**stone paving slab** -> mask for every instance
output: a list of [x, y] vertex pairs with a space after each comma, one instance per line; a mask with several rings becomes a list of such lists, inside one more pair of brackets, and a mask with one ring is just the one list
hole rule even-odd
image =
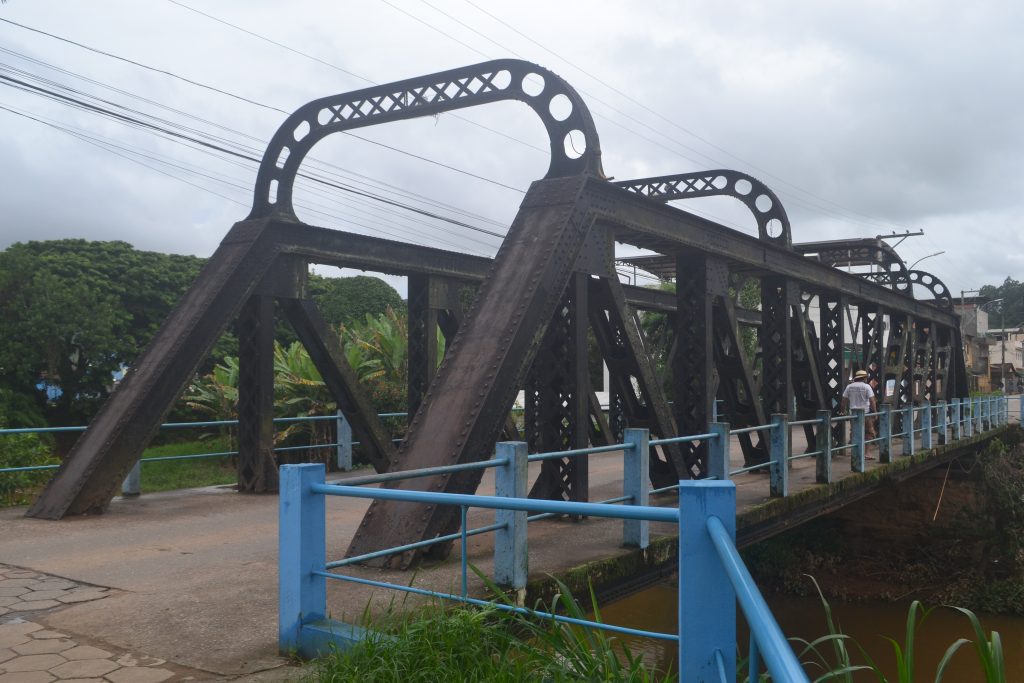
[[[153, 683], [189, 681], [230, 680], [217, 674], [167, 663], [164, 659], [127, 652], [115, 647], [99, 647], [76, 635], [46, 628], [40, 621], [55, 608], [65, 608], [70, 604], [97, 601], [118, 594], [106, 588], [84, 584], [35, 572], [0, 564], [0, 585], [6, 586], [9, 595], [4, 598], [6, 612], [0, 615], [0, 683], [25, 683], [59, 681], [70, 683]], [[264, 680], [283, 680], [287, 673], [277, 679], [269, 678]]]

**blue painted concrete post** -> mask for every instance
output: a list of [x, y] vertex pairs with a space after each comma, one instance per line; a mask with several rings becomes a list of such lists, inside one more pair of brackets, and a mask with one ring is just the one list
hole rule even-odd
[[[527, 511], [496, 510], [495, 523], [503, 526], [495, 531], [494, 559], [495, 563], [494, 578], [497, 585], [514, 589], [516, 604], [521, 604], [524, 599], [528, 573]], [[526, 498], [528, 494], [528, 451], [526, 442], [501, 442], [496, 445], [496, 457], [506, 463], [495, 469], [495, 492], [498, 497]]]
[[939, 401], [936, 408], [938, 421], [937, 430], [938, 445], [945, 445], [948, 440], [948, 420], [947, 405], [945, 401]]
[[861, 408], [852, 409], [853, 420], [851, 430], [852, 434], [851, 457], [851, 471], [860, 473], [865, 471], [865, 457], [866, 453], [865, 440], [865, 409]]
[[984, 396], [979, 400], [980, 404], [980, 408], [979, 412], [981, 421], [981, 429], [978, 431], [986, 431], [990, 429], [989, 410], [990, 397]]
[[736, 596], [731, 584], [724, 575], [721, 562], [707, 529], [706, 520], [713, 515], [721, 521], [731, 538], [735, 539], [736, 494], [734, 482], [713, 480], [680, 481], [679, 498], [679, 598], [678, 631], [679, 635], [678, 668], [680, 681], [719, 681], [715, 651], [720, 653], [725, 665], [725, 681], [736, 681]]
[[716, 436], [709, 442], [708, 451], [709, 460], [708, 469], [708, 477], [720, 480], [728, 480], [730, 476], [730, 427], [728, 423], [715, 422], [710, 425], [710, 432]]
[[1021, 394], [1018, 398], [1018, 406], [1019, 414], [1018, 418], [1021, 425], [1024, 426], [1024, 394]]
[[932, 449], [933, 445], [932, 412], [932, 407], [930, 401], [925, 400], [922, 412], [922, 448], [926, 450]]
[[972, 401], [972, 417], [974, 421], [973, 429], [975, 434], [979, 434], [984, 430], [981, 411], [981, 398], [974, 398]]
[[892, 429], [894, 420], [893, 407], [891, 403], [887, 403], [882, 406], [879, 418], [879, 462], [884, 464], [892, 462]]
[[975, 417], [974, 410], [974, 400], [970, 398], [966, 398], [961, 400], [961, 407], [963, 416], [964, 428], [964, 435], [969, 438], [973, 436], [974, 432], [974, 421]]
[[122, 496], [137, 496], [141, 494], [141, 460], [138, 460], [129, 472], [122, 484]]
[[[630, 496], [630, 504], [642, 506], [649, 505], [649, 431], [645, 429], [630, 429], [624, 430], [624, 444], [629, 447], [624, 449], [624, 496]], [[646, 548], [649, 544], [649, 520], [623, 520], [623, 544], [630, 547]]]
[[279, 652], [284, 655], [302, 651], [302, 624], [324, 619], [326, 607], [326, 578], [311, 574], [315, 570], [323, 571], [326, 559], [325, 524], [325, 496], [311, 494], [310, 487], [314, 484], [323, 484], [325, 479], [325, 465], [319, 464], [284, 465], [280, 468], [279, 527]]
[[342, 471], [351, 471], [353, 466], [353, 438], [351, 426], [341, 410], [337, 411], [336, 427], [337, 445], [336, 449], [337, 459], [337, 468]]
[[770, 439], [770, 496], [775, 497], [788, 497], [788, 488], [789, 470], [788, 466], [789, 438], [788, 416], [784, 414], [773, 414], [771, 418]]
[[819, 424], [816, 436], [816, 444], [815, 448], [818, 452], [816, 460], [816, 483], [832, 483], [831, 432], [831, 413], [826, 410], [818, 410], [816, 416]]
[[907, 456], [913, 454], [915, 450], [914, 439], [914, 406], [911, 404], [904, 409], [904, 416], [903, 455]]
[[954, 441], [961, 439], [963, 435], [961, 417], [961, 401], [958, 397], [951, 400], [951, 418], [953, 430], [952, 433], [952, 437]]

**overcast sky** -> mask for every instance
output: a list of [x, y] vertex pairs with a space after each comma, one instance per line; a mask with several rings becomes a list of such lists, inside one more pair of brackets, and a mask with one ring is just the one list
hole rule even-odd
[[[555, 70], [579, 90], [596, 118], [606, 173], [619, 179], [713, 168], [736, 168], [761, 178], [781, 196], [792, 222], [795, 242], [925, 230], [898, 247], [908, 263], [942, 250], [919, 265], [941, 277], [954, 293], [1024, 276], [1024, 132], [1020, 109], [1024, 94], [1024, 5], [1018, 2], [579, 2], [487, 2], [483, 0], [364, 0], [357, 2], [182, 0], [58, 2], [49, 0], [6, 0], [0, 18], [181, 76], [161, 74], [0, 21], [0, 75], [153, 123], [259, 156], [286, 114], [311, 99], [499, 57], [521, 57]], [[73, 237], [126, 240], [139, 248], [207, 256], [250, 205], [255, 165], [21, 90], [0, 79], [0, 108], [0, 138], [0, 249], [16, 241]], [[298, 213], [306, 222], [491, 255], [518, 205], [522, 190], [547, 170], [546, 136], [537, 118], [520, 103], [502, 103], [432, 118], [361, 129], [359, 139], [333, 135], [315, 148], [316, 172], [332, 181], [476, 226], [479, 231], [431, 219], [369, 199], [308, 184], [297, 193]], [[684, 205], [753, 235], [754, 223], [727, 198]], [[235, 98], [181, 79], [227, 91]]]

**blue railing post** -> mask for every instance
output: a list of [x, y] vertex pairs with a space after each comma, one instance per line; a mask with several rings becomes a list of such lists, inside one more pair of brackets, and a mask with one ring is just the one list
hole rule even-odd
[[788, 460], [789, 446], [789, 437], [788, 416], [784, 414], [775, 414], [771, 415], [770, 442], [770, 496], [775, 497], [788, 497], [789, 464]]
[[945, 445], [948, 440], [948, 422], [947, 405], [944, 400], [940, 400], [937, 404], [937, 431], [938, 445]]
[[973, 404], [974, 400], [971, 398], [965, 398], [961, 400], [961, 409], [963, 421], [964, 436], [969, 438], [973, 436], [974, 432], [974, 422], [975, 416]]
[[[630, 503], [634, 505], [647, 506], [649, 501], [649, 430], [631, 428], [624, 431], [624, 468], [623, 495], [631, 498]], [[649, 520], [623, 520], [623, 542], [627, 547], [647, 548], [649, 544]]]
[[1021, 394], [1018, 398], [1018, 406], [1019, 414], [1018, 418], [1020, 423], [1024, 428], [1024, 394]]
[[131, 469], [122, 484], [122, 496], [137, 496], [141, 494], [141, 460], [138, 460]]
[[325, 496], [311, 493], [311, 485], [325, 482], [325, 465], [319, 464], [284, 465], [280, 468], [279, 521], [279, 652], [284, 655], [303, 653], [302, 624], [324, 619], [326, 609], [326, 579], [322, 576], [314, 575], [312, 571], [323, 571], [326, 560], [325, 523]]
[[816, 460], [816, 483], [831, 483], [833, 478], [832, 471], [831, 442], [831, 413], [827, 410], [818, 410], [816, 416], [819, 424], [816, 436], [816, 443], [815, 448], [818, 452]]
[[963, 435], [961, 417], [961, 401], [958, 397], [951, 400], [951, 409], [952, 415], [951, 417], [953, 430], [952, 431], [952, 437], [954, 441], [960, 440]]
[[856, 408], [851, 411], [853, 418], [851, 426], [852, 437], [851, 454], [851, 471], [861, 473], [865, 471], [865, 458], [866, 454], [865, 437], [865, 409], [861, 408]]
[[351, 471], [353, 466], [353, 438], [351, 426], [341, 410], [338, 410], [336, 423], [337, 463], [337, 468], [342, 471]]
[[892, 431], [894, 418], [893, 407], [891, 403], [884, 403], [879, 418], [879, 462], [883, 464], [892, 463]]
[[903, 451], [903, 455], [908, 456], [913, 454], [915, 450], [914, 440], [915, 436], [914, 431], [914, 408], [912, 403], [909, 403], [904, 410]]
[[[513, 590], [516, 604], [522, 604], [525, 599], [525, 592], [528, 574], [527, 512], [501, 509], [495, 511], [495, 523], [500, 526], [495, 532], [494, 552], [495, 582], [499, 585]], [[501, 442], [496, 445], [496, 458], [505, 461], [495, 472], [495, 491], [497, 497], [526, 498], [528, 494], [528, 448], [526, 442]]]
[[983, 430], [982, 411], [981, 406], [982, 398], [974, 398], [972, 401], [972, 417], [974, 421], [973, 429], [975, 434], [980, 434]]
[[932, 449], [933, 445], [932, 410], [931, 402], [925, 399], [922, 409], [922, 448], [926, 450]]
[[710, 425], [709, 433], [716, 435], [708, 443], [708, 477], [725, 481], [730, 478], [730, 427], [728, 423], [715, 422]]
[[725, 663], [725, 681], [736, 681], [736, 594], [729, 580], [724, 577], [721, 562], [707, 528], [707, 519], [717, 516], [734, 542], [736, 509], [735, 486], [731, 481], [705, 480], [680, 481], [679, 492], [679, 536], [678, 553], [679, 579], [678, 632], [679, 636], [678, 667], [680, 681], [719, 681], [716, 651]]

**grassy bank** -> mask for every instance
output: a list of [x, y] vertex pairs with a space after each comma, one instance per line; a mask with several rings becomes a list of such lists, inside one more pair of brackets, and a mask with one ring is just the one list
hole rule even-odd
[[[141, 470], [141, 487], [143, 493], [216, 485], [232, 484], [236, 482], [235, 464], [231, 456], [211, 458], [202, 458], [174, 461], [143, 463]], [[234, 449], [225, 436], [200, 440], [165, 444], [147, 448], [142, 455], [143, 460], [162, 457], [191, 455], [214, 452], [226, 452]]]

